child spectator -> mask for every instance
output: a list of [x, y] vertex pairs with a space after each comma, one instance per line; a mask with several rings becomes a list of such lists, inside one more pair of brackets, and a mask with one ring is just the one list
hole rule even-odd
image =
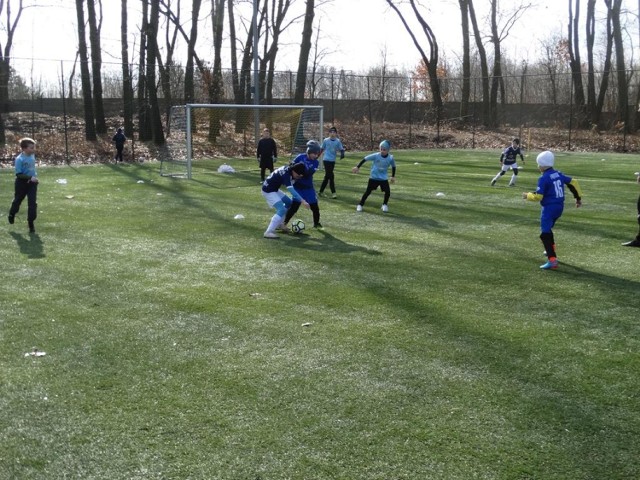
[[27, 217], [29, 232], [35, 234], [35, 228], [34, 223], [37, 216], [37, 189], [39, 181], [37, 175], [35, 167], [36, 163], [35, 155], [36, 143], [33, 139], [24, 137], [20, 141], [20, 146], [22, 151], [15, 159], [15, 175], [16, 173], [14, 198], [9, 210], [8, 221], [10, 224], [14, 224], [15, 216], [19, 211], [22, 202], [26, 196], [28, 204], [28, 210]]

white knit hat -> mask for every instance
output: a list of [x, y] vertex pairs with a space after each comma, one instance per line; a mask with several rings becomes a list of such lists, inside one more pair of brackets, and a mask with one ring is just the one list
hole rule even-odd
[[549, 151], [543, 151], [537, 156], [536, 161], [537, 165], [540, 167], [553, 167], [554, 165], [554, 160], [555, 158], [553, 152]]

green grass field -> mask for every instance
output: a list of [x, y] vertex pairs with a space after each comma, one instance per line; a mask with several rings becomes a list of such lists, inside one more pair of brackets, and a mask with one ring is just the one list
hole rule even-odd
[[[360, 215], [354, 210], [369, 176], [349, 172], [362, 156], [352, 153], [337, 169], [338, 199], [320, 200], [324, 232], [308, 228], [305, 235], [266, 240], [261, 237], [272, 214], [261, 197], [255, 160], [232, 160], [238, 174], [200, 173], [197, 168], [192, 181], [159, 176], [159, 163], [40, 168], [38, 235], [28, 236], [25, 203], [13, 226], [5, 221], [13, 190], [11, 170], [0, 173], [2, 271], [0, 277], [0, 479], [382, 479], [640, 479], [640, 279], [640, 250], [619, 246], [637, 233], [636, 202], [640, 190], [632, 174], [640, 168], [637, 157], [615, 154], [558, 154], [556, 167], [580, 181], [584, 194], [584, 208], [574, 208], [569, 196], [564, 214], [554, 230], [561, 264], [557, 271], [540, 271], [544, 251], [539, 239], [539, 205], [521, 200], [521, 191], [534, 190], [538, 175], [532, 152], [515, 188], [507, 187], [509, 173], [493, 188], [488, 184], [499, 168], [496, 151], [394, 151], [399, 168], [387, 215], [380, 212], [381, 194], [375, 191]], [[47, 355], [24, 356], [35, 347]], [[298, 215], [311, 226], [310, 211]]]

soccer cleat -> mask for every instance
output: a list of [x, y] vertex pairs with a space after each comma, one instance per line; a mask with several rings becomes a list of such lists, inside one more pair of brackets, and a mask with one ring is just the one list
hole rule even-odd
[[319, 196], [325, 198], [328, 196], [323, 192], [319, 192]]
[[510, 187], [514, 187], [515, 185], [515, 183], [509, 183], [508, 186]]
[[363, 210], [363, 206], [358, 204], [356, 207], [356, 211], [358, 212], [362, 212]]
[[334, 192], [331, 197], [333, 199], [337, 199], [338, 197], [336, 193]]
[[540, 266], [540, 269], [557, 269], [558, 265], [558, 263], [557, 259], [553, 259], [555, 260], [549, 260], [544, 264]]
[[14, 224], [15, 220], [15, 219], [14, 215], [10, 215], [9, 214], [8, 219], [9, 224]]
[[267, 230], [264, 234], [264, 238], [271, 239], [277, 239], [279, 238], [277, 234], [275, 232]]
[[[635, 247], [640, 247], [640, 240], [638, 240], [637, 238], [633, 240], [628, 242], [622, 243], [622, 246]], [[12, 223], [11, 221], [10, 223]]]
[[313, 228], [323, 230], [324, 228], [320, 222], [313, 224]]
[[35, 233], [35, 227], [33, 222], [31, 220], [29, 223], [28, 221], [29, 233]]
[[289, 231], [289, 229], [286, 223], [282, 222], [277, 228], [279, 230], [283, 232], [284, 233], [288, 233]]
[[389, 211], [388, 206], [385, 204], [383, 204], [381, 208], [382, 211], [385, 212], [385, 213]]
[[491, 182], [491, 186], [495, 186], [497, 180], [495, 179], [494, 178]]

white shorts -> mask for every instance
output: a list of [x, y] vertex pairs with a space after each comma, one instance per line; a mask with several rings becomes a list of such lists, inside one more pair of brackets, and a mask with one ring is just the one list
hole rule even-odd
[[285, 195], [282, 191], [279, 190], [275, 192], [267, 192], [261, 191], [263, 196], [265, 199], [268, 205], [273, 208], [274, 207], [276, 203], [280, 202], [281, 200]]
[[517, 162], [516, 163], [510, 164], [502, 164], [501, 169], [502, 171], [506, 172], [510, 169], [514, 169], [514, 170], [519, 168]]

